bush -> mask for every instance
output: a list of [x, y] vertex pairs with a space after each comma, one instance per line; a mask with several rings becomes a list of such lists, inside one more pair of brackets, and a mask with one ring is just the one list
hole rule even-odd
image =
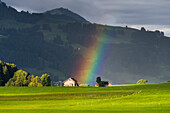
[[141, 80], [138, 80], [136, 84], [144, 84], [148, 83], [148, 81], [143, 79], [139, 79]]

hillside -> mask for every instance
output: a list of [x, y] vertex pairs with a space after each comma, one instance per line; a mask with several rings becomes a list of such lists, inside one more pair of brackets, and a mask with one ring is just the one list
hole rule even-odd
[[[89, 62], [93, 59], [88, 51], [92, 50], [94, 51], [98, 48], [97, 43], [101, 45], [104, 49], [97, 57], [103, 56], [102, 61], [106, 64], [102, 67], [102, 71], [98, 71], [95, 76], [101, 75], [104, 80], [108, 80], [114, 84], [123, 83], [134, 83], [141, 78], [146, 79], [150, 82], [163, 82], [169, 80], [170, 71], [170, 59], [169, 61], [170, 53], [170, 41], [169, 37], [164, 36], [164, 34], [158, 31], [155, 32], [122, 27], [107, 26], [90, 23], [82, 17], [66, 9], [61, 8], [38, 14], [26, 12], [17, 12], [13, 7], [9, 7], [4, 3], [0, 3], [0, 59], [5, 62], [15, 63], [19, 67], [35, 75], [40, 75], [46, 72], [52, 76], [53, 81], [63, 80], [71, 76], [79, 80], [78, 76], [83, 76], [84, 70], [80, 65], [83, 63]], [[95, 65], [101, 65], [100, 62], [95, 61]]]

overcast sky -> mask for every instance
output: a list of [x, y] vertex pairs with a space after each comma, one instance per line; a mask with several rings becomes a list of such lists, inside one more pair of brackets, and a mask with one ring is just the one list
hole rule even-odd
[[97, 23], [102, 24], [117, 26], [125, 26], [127, 25], [134, 28], [139, 28], [144, 27], [149, 30], [156, 30], [158, 29], [165, 32], [166, 35], [170, 36], [170, 0], [2, 0], [4, 3], [5, 1], [7, 5], [13, 6], [15, 8], [20, 11], [23, 10], [31, 12], [45, 12], [45, 11], [57, 8], [63, 7], [69, 9], [74, 12], [77, 13], [82, 16], [89, 21], [93, 23]]

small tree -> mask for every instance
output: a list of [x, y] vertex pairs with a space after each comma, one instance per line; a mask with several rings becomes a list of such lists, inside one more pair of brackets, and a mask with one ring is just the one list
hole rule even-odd
[[164, 32], [161, 32], [161, 35], [164, 36]]
[[101, 81], [101, 77], [97, 77], [96, 80], [97, 83], [99, 84]]
[[145, 32], [147, 30], [143, 27], [141, 27], [141, 31]]
[[38, 76], [34, 77], [36, 78], [32, 78], [32, 80], [29, 84], [28, 86], [31, 87], [38, 87], [43, 86], [40, 82], [40, 80]]
[[143, 79], [139, 79], [141, 80], [138, 80], [136, 84], [144, 84], [148, 83], [148, 81]]
[[6, 86], [28, 86], [28, 82], [27, 79], [28, 73], [25, 71], [21, 69], [17, 71], [14, 73], [13, 79], [12, 77], [6, 84]]
[[41, 79], [41, 84], [44, 86], [51, 86], [51, 80], [50, 75], [49, 75], [46, 73], [42, 75], [40, 79]]

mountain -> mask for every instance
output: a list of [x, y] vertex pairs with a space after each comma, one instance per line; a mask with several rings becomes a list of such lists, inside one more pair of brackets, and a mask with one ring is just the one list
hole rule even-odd
[[48, 17], [59, 20], [59, 19], [63, 21], [66, 20], [66, 21], [71, 20], [77, 22], [88, 22], [88, 21], [79, 15], [67, 9], [63, 8], [59, 8], [57, 9], [51, 10], [44, 13], [46, 17]]
[[[91, 53], [92, 49], [95, 53], [100, 46], [101, 52], [99, 51], [95, 54], [97, 58], [104, 58], [99, 60], [105, 64], [97, 74], [102, 76], [103, 80], [108, 80], [114, 84], [125, 83], [134, 83], [141, 78], [146, 79], [150, 82], [164, 82], [169, 79], [170, 71], [170, 38], [165, 36], [163, 32], [158, 31], [147, 31], [143, 28], [139, 30], [126, 27], [118, 27], [95, 24], [90, 23], [82, 17], [66, 9], [61, 8], [41, 13], [18, 12], [18, 11], [2, 2], [0, 5], [0, 60], [16, 64], [17, 66], [35, 75], [40, 75], [45, 72], [49, 73], [54, 81], [64, 80], [71, 76], [77, 79], [80, 78], [77, 76], [83, 76], [84, 69], [83, 68], [82, 63], [86, 64], [94, 59]], [[91, 65], [95, 64], [96, 66], [101, 65], [101, 62], [96, 61]]]
[[56, 9], [49, 11], [48, 11], [44, 13], [32, 13], [32, 14], [27, 11], [28, 12], [23, 11], [19, 12], [15, 9], [9, 6], [8, 6], [3, 2], [1, 2], [0, 5], [0, 19], [16, 20], [17, 21], [27, 23], [35, 23], [39, 21], [47, 21], [45, 20], [51, 21], [49, 20], [54, 21], [64, 21], [77, 22], [81, 22], [90, 23], [87, 20], [75, 13], [74, 13], [67, 9], [61, 8]]

